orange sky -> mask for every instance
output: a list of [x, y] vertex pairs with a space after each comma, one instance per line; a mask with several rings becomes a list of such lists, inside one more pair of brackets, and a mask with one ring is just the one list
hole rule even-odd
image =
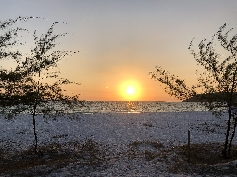
[[[68, 32], [67, 36], [59, 40], [59, 49], [72, 50], [80, 52], [70, 57], [60, 63], [59, 67], [63, 77], [82, 84], [79, 86], [72, 86], [68, 87], [68, 93], [72, 93], [81, 94], [80, 99], [87, 100], [108, 100], [113, 101], [130, 100], [153, 101], [178, 101], [166, 94], [159, 83], [149, 78], [148, 73], [154, 70], [157, 65], [187, 80], [187, 83], [192, 84], [195, 82], [195, 71], [198, 67], [188, 50], [189, 43], [195, 36], [194, 45], [197, 46], [200, 41], [205, 38], [210, 39], [220, 26], [227, 22], [229, 28], [237, 29], [236, 16], [237, 18], [237, 1], [233, 0], [226, 1], [218, 0], [202, 0], [198, 1], [182, 0], [179, 1], [173, 0], [162, 1], [142, 0], [119, 1], [115, 0], [98, 0], [82, 1], [72, 0], [68, 1], [62, 0], [43, 0], [39, 1], [23, 0], [16, 1], [1, 1], [0, 11], [1, 19], [2, 20], [19, 16], [38, 16], [46, 19], [31, 20], [23, 25], [30, 31], [26, 36], [32, 36], [34, 30], [37, 30], [37, 35], [45, 32], [54, 21], [65, 22], [68, 24], [59, 23], [55, 28], [55, 33]], [[23, 37], [28, 42], [23, 49], [29, 51], [32, 46], [32, 37]], [[133, 96], [126, 94], [126, 86], [133, 86], [135, 91]], [[3, 61], [2, 66], [6, 65], [11, 67], [11, 62]]]

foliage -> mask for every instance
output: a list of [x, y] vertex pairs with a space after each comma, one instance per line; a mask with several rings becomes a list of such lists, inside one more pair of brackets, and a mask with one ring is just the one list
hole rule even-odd
[[[54, 22], [46, 33], [38, 37], [35, 30], [33, 35], [35, 43], [35, 45], [31, 52], [27, 57], [23, 58], [20, 52], [11, 55], [13, 58], [17, 59], [17, 65], [15, 69], [10, 71], [3, 68], [0, 72], [0, 96], [1, 100], [0, 103], [5, 113], [12, 114], [17, 114], [22, 112], [26, 112], [32, 114], [35, 143], [35, 152], [37, 152], [37, 144], [38, 142], [36, 129], [35, 116], [40, 113], [46, 114], [55, 113], [64, 113], [70, 108], [79, 104], [78, 95], [68, 96], [62, 86], [74, 83], [66, 79], [58, 77], [61, 72], [57, 71], [58, 66], [58, 62], [67, 56], [69, 56], [77, 52], [68, 51], [55, 50], [57, 39], [66, 35], [66, 33], [54, 35], [53, 30], [58, 22]], [[6, 22], [6, 25], [15, 22], [10, 20]], [[17, 40], [13, 40], [16, 41], [7, 45], [13, 46]], [[9, 56], [10, 54], [5, 57]]]
[[[193, 48], [193, 39], [188, 48], [196, 61], [198, 65], [202, 66], [204, 68], [204, 72], [200, 74], [197, 79], [198, 83], [190, 87], [188, 87], [184, 80], [180, 79], [176, 76], [171, 74], [160, 67], [156, 67], [156, 71], [150, 73], [151, 77], [165, 85], [165, 90], [168, 94], [177, 98], [181, 100], [185, 100], [189, 99], [193, 97], [199, 97], [208, 108], [216, 114], [225, 113], [227, 109], [228, 118], [227, 121], [227, 126], [226, 139], [223, 151], [223, 155], [227, 158], [227, 148], [228, 150], [228, 155], [230, 154], [231, 144], [234, 137], [237, 123], [236, 111], [235, 108], [237, 104], [236, 94], [237, 92], [237, 61], [236, 57], [237, 49], [237, 34], [233, 35], [229, 40], [229, 35], [232, 29], [225, 32], [226, 24], [220, 27], [216, 34], [215, 33], [209, 41], [205, 39], [200, 42], [198, 46], [198, 53]], [[218, 53], [215, 49], [216, 45], [215, 41], [218, 41], [220, 45], [224, 50], [228, 54], [225, 56]], [[232, 133], [230, 136], [231, 126], [232, 125]], [[231, 120], [233, 123], [231, 124]]]
[[[2, 33], [0, 36], [0, 59], [7, 59], [12, 58], [16, 60], [20, 58], [22, 55], [20, 51], [16, 50], [17, 51], [11, 50], [8, 49], [14, 47], [20, 45], [24, 44], [22, 43], [18, 40], [19, 34], [19, 32], [23, 31], [27, 31], [26, 29], [17, 27], [18, 28], [13, 28], [12, 26], [18, 22], [25, 22], [35, 17], [22, 17], [20, 16], [15, 19], [9, 19], [5, 21], [0, 21], [0, 29]], [[38, 18], [37, 16], [36, 18]]]
[[[22, 58], [22, 53], [18, 50], [17, 49], [13, 50], [13, 46], [15, 48], [20, 45], [24, 44], [18, 40], [20, 31], [21, 32], [26, 31], [28, 30], [22, 28], [16, 27], [17, 28], [11, 27], [18, 22], [25, 22], [34, 17], [22, 17], [20, 16], [15, 19], [9, 19], [5, 21], [0, 21], [0, 32], [1, 30], [0, 39], [0, 58], [1, 60], [6, 59], [12, 59], [15, 61], [19, 63], [21, 56]], [[8, 104], [9, 105], [13, 105], [16, 103], [12, 100], [6, 100], [2, 93], [4, 93], [4, 87], [10, 82], [14, 82], [18, 81], [22, 78], [22, 74], [15, 70], [11, 70], [11, 71], [4, 69], [1, 66], [0, 73], [0, 93], [1, 91], [0, 98], [0, 104], [4, 106]]]
[[[68, 80], [59, 77], [60, 72], [55, 70], [59, 66], [56, 64], [66, 56], [76, 52], [69, 51], [65, 51], [53, 50], [56, 45], [55, 41], [60, 37], [66, 34], [54, 35], [53, 32], [53, 28], [56, 23], [54, 23], [45, 34], [41, 35], [40, 38], [36, 36], [36, 30], [34, 33], [35, 47], [31, 50], [31, 54], [22, 61], [17, 67], [14, 73], [9, 71], [6, 75], [8, 76], [5, 84], [4, 96], [18, 103], [22, 103], [21, 108], [27, 107], [36, 104], [42, 106], [46, 103], [48, 108], [51, 102], [59, 102], [67, 103], [78, 100], [78, 95], [73, 96], [71, 97], [64, 94], [64, 90], [60, 86], [75, 83]], [[10, 77], [12, 73], [13, 77]]]

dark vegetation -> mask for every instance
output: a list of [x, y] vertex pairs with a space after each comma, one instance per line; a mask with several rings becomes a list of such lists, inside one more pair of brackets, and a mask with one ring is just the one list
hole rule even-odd
[[69, 164], [73, 164], [73, 166], [77, 166], [78, 169], [84, 170], [85, 165], [88, 170], [102, 169], [106, 167], [109, 159], [106, 159], [109, 157], [107, 153], [108, 151], [104, 146], [96, 142], [91, 139], [85, 139], [84, 142], [73, 142], [61, 144], [55, 142], [49, 143], [51, 144], [37, 147], [40, 152], [36, 155], [33, 146], [26, 150], [18, 152], [14, 152], [5, 150], [0, 150], [1, 154], [0, 159], [0, 174], [7, 174], [13, 176], [45, 176], [51, 173], [69, 165]]
[[[218, 101], [218, 98], [221, 98], [224, 96], [223, 93], [211, 93], [207, 94], [197, 94], [190, 98], [183, 100], [183, 102], [207, 102], [211, 99], [210, 98], [214, 99], [215, 97], [216, 101], [217, 102], [223, 101], [220, 99]], [[233, 98], [237, 99], [235, 98], [237, 98], [237, 93], [233, 93]]]
[[176, 146], [172, 147], [165, 147], [162, 143], [151, 141], [136, 141], [129, 144], [128, 157], [132, 159], [138, 158], [142, 158], [152, 163], [153, 164], [157, 164], [162, 163], [165, 167], [157, 169], [164, 172], [169, 171], [170, 173], [181, 174], [211, 175], [218, 176], [227, 175], [231, 175], [235, 176], [237, 173], [236, 163], [237, 157], [237, 145], [233, 145], [231, 152], [231, 158], [226, 159], [221, 156], [221, 149], [222, 145], [217, 143], [199, 144], [192, 144], [191, 146], [190, 159], [190, 163], [188, 163], [188, 151], [187, 145]]
[[[29, 30], [17, 27], [13, 27], [17, 22], [21, 21], [25, 22], [34, 17], [19, 17], [15, 19], [10, 19], [0, 23], [0, 28], [3, 34], [0, 37], [0, 59], [11, 59], [16, 62], [16, 67], [12, 70], [1, 68], [0, 71], [0, 105], [2, 109], [1, 111], [5, 114], [7, 118], [11, 118], [15, 115], [25, 111], [32, 115], [33, 131], [35, 141], [34, 144], [34, 149], [35, 153], [38, 153], [37, 146], [38, 148], [38, 141], [35, 118], [40, 113], [50, 116], [54, 113], [64, 113], [72, 107], [79, 104], [78, 95], [70, 96], [66, 94], [62, 86], [75, 83], [63, 78], [59, 77], [60, 72], [58, 69], [58, 62], [66, 57], [78, 52], [63, 50], [56, 50], [57, 43], [56, 42], [60, 37], [64, 37], [67, 33], [58, 34], [54, 34], [53, 29], [58, 22], [54, 22], [46, 32], [39, 37], [38, 37], [36, 29], [33, 33], [34, 42], [35, 46], [32, 46], [29, 54], [24, 57], [20, 50], [16, 50], [18, 45], [23, 45], [25, 42], [20, 41], [18, 37], [20, 32]], [[56, 110], [55, 104], [62, 109], [60, 110]], [[15, 109], [8, 109], [12, 107], [13, 105]], [[14, 51], [10, 49], [14, 47]]]
[[176, 152], [179, 158], [176, 158], [176, 163], [172, 164], [169, 169], [171, 172], [176, 173], [184, 173], [191, 174], [195, 173], [201, 175], [208, 175], [206, 174], [222, 176], [223, 175], [235, 175], [237, 174], [236, 163], [235, 163], [237, 159], [237, 146], [233, 144], [233, 148], [230, 152], [229, 159], [224, 158], [221, 154], [222, 145], [220, 144], [210, 143], [208, 144], [192, 144], [191, 146], [190, 157], [190, 163], [186, 162], [188, 158], [187, 145], [176, 147]]
[[[236, 109], [237, 103], [236, 95], [237, 91], [237, 60], [236, 56], [237, 52], [237, 34], [236, 34], [229, 38], [232, 29], [225, 31], [226, 25], [225, 23], [212, 37], [209, 41], [205, 39], [200, 42], [198, 46], [198, 53], [193, 48], [193, 41], [191, 41], [189, 48], [188, 48], [198, 65], [202, 66], [204, 71], [200, 74], [197, 79], [198, 83], [190, 87], [186, 84], [184, 80], [180, 79], [176, 76], [171, 74], [165, 70], [160, 67], [156, 67], [156, 70], [153, 72], [149, 72], [153, 79], [154, 79], [165, 85], [165, 91], [170, 95], [175, 97], [180, 100], [184, 100], [188, 101], [195, 100], [199, 100], [211, 111], [216, 115], [227, 115], [227, 124], [225, 141], [223, 146], [222, 155], [226, 158], [230, 158], [232, 142], [234, 137], [237, 123]], [[216, 40], [218, 43], [226, 53], [223, 55], [219, 54], [215, 49], [216, 45]]]
[[89, 176], [94, 171], [100, 172], [109, 168], [114, 164], [126, 161], [127, 158], [130, 159], [132, 166], [133, 161], [140, 160], [144, 163], [154, 164], [158, 167], [157, 171], [161, 172], [179, 173], [186, 174], [211, 175], [215, 176], [230, 175], [234, 176], [237, 172], [236, 164], [237, 158], [237, 145], [233, 145], [230, 159], [225, 159], [220, 154], [221, 144], [210, 143], [208, 144], [191, 144], [191, 158], [190, 163], [187, 162], [188, 156], [187, 149], [187, 145], [176, 146], [172, 147], [165, 147], [162, 143], [154, 141], [139, 141], [131, 142], [128, 146], [128, 150], [117, 154], [111, 151], [110, 146], [100, 144], [91, 139], [86, 139], [82, 142], [72, 142], [60, 144], [53, 142], [47, 145], [39, 146], [40, 154], [35, 154], [33, 146], [26, 150], [17, 152], [8, 151], [2, 149], [0, 159], [0, 175], [23, 176], [45, 176], [60, 171], [60, 169], [67, 168], [76, 176], [80, 175]]

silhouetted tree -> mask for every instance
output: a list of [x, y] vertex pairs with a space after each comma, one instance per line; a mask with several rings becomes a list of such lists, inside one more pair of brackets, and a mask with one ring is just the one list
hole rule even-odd
[[[14, 19], [9, 19], [5, 21], [0, 21], [0, 59], [2, 60], [7, 59], [11, 59], [18, 63], [22, 55], [21, 53], [16, 47], [23, 44], [19, 39], [19, 33], [23, 31], [27, 31], [28, 30], [18, 27], [13, 27], [16, 23], [21, 22], [25, 22], [31, 18], [34, 18], [32, 17], [22, 17], [20, 16]], [[1, 92], [0, 97], [0, 103], [2, 106], [8, 104], [14, 104], [14, 102], [8, 101], [6, 101], [2, 94], [4, 90], [2, 90], [5, 85], [6, 82], [9, 82], [18, 80], [21, 78], [21, 74], [19, 72], [12, 70], [8, 70], [1, 67], [0, 70], [0, 88]], [[15, 50], [11, 49], [14, 48]]]
[[[176, 76], [171, 74], [160, 67], [156, 67], [156, 71], [150, 73], [151, 77], [165, 85], [165, 91], [170, 95], [175, 97], [180, 100], [186, 100], [191, 98], [195, 98], [202, 102], [212, 111], [217, 114], [223, 114], [227, 112], [228, 117], [227, 120], [227, 124], [226, 137], [223, 150], [223, 155], [226, 159], [230, 154], [232, 140], [233, 140], [237, 123], [236, 109], [237, 103], [236, 95], [237, 91], [237, 60], [236, 56], [237, 50], [237, 34], [232, 36], [229, 40], [229, 34], [232, 29], [224, 32], [226, 25], [225, 23], [224, 25], [220, 27], [217, 33], [213, 35], [211, 40], [207, 40], [205, 39], [200, 42], [198, 46], [198, 52], [194, 52], [193, 45], [192, 46], [193, 40], [191, 42], [189, 48], [188, 48], [196, 61], [198, 65], [203, 66], [204, 72], [199, 75], [197, 79], [198, 84], [188, 87], [184, 80], [180, 79]], [[216, 39], [222, 47], [228, 54], [225, 56], [220, 54], [216, 52], [215, 47], [215, 43]], [[230, 132], [232, 127], [232, 133]]]
[[[3, 70], [0, 74], [1, 82], [1, 86], [0, 96], [2, 105], [6, 108], [7, 112], [11, 114], [17, 114], [21, 112], [27, 112], [32, 114], [34, 135], [35, 140], [34, 147], [35, 152], [37, 152], [38, 140], [36, 129], [36, 125], [35, 118], [38, 113], [48, 114], [52, 114], [56, 111], [65, 112], [72, 106], [78, 105], [78, 95], [70, 96], [65, 93], [65, 90], [62, 89], [62, 85], [65, 85], [75, 83], [68, 80], [59, 77], [60, 72], [57, 70], [58, 62], [67, 56], [77, 52], [70, 51], [54, 50], [56, 46], [56, 40], [61, 37], [66, 35], [66, 33], [54, 35], [53, 30], [54, 26], [58, 23], [55, 21], [45, 34], [42, 34], [39, 38], [36, 34], [36, 30], [34, 34], [35, 47], [31, 50], [31, 54], [24, 59], [22, 58], [18, 60], [16, 69], [13, 71]], [[14, 104], [14, 109], [10, 109], [8, 108]], [[59, 111], [57, 107], [61, 108]]]
[[11, 27], [15, 24], [19, 22], [25, 22], [34, 17], [22, 17], [20, 16], [15, 19], [9, 19], [5, 21], [0, 21], [0, 33], [1, 31], [0, 40], [0, 59], [7, 59], [11, 58], [18, 61], [17, 59], [22, 56], [20, 51], [16, 50], [17, 51], [11, 50], [9, 49], [18, 45], [22, 45], [23, 43], [20, 42], [18, 38], [19, 36], [19, 32], [23, 31], [27, 31], [26, 29], [18, 27]]

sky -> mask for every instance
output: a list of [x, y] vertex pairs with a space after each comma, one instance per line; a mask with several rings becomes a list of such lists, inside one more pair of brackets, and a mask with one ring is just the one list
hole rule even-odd
[[[94, 0], [42, 0], [38, 1], [26, 0], [0, 0], [0, 21], [2, 21], [20, 16], [28, 16], [39, 17], [42, 19], [33, 19], [24, 23], [24, 27], [30, 31], [28, 35], [24, 36], [24, 40], [29, 41], [23, 50], [29, 50], [32, 46], [31, 44], [33, 31], [36, 30], [39, 35], [47, 30], [53, 22], [61, 22], [55, 28], [55, 33], [68, 33], [68, 35], [59, 40], [59, 49], [66, 50], [80, 51], [80, 52], [60, 62], [59, 66], [62, 76], [76, 82], [81, 84], [78, 86], [73, 85], [67, 88], [69, 93], [80, 94], [80, 99], [84, 100], [105, 101], [179, 101], [164, 92], [164, 87], [158, 82], [151, 79], [148, 73], [155, 70], [155, 66], [160, 66], [181, 78], [185, 79], [188, 85], [194, 84], [196, 80], [195, 72], [198, 67], [188, 48], [191, 41], [194, 38], [193, 44], [197, 46], [200, 41], [205, 38], [210, 39], [212, 35], [218, 31], [219, 27], [226, 23], [228, 29], [233, 28], [237, 34], [237, 25], [236, 21], [237, 13], [237, 0], [200, 0], [196, 1], [192, 0]], [[2, 65], [12, 66], [10, 61], [1, 61]]]

